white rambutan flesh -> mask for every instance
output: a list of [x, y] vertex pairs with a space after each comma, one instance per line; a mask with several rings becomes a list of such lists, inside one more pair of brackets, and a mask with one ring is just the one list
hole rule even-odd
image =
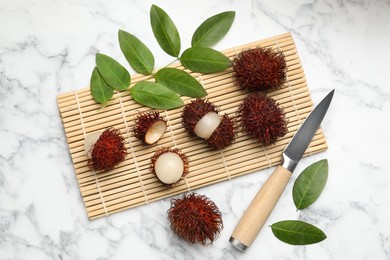
[[84, 141], [84, 149], [86, 154], [88, 158], [91, 158], [91, 149], [93, 145], [94, 145], [102, 134], [104, 132], [94, 132], [87, 135]]
[[195, 134], [199, 137], [207, 140], [212, 134], [219, 125], [221, 121], [221, 120], [218, 114], [214, 112], [207, 112], [196, 124], [194, 130]]
[[184, 164], [182, 158], [177, 153], [173, 152], [165, 152], [158, 157], [154, 165], [154, 170], [157, 176], [160, 181], [166, 184], [172, 184], [177, 182], [182, 177], [184, 170]]

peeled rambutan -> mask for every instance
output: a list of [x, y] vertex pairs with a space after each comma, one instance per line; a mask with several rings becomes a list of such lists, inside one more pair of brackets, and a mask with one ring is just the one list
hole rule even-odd
[[190, 243], [198, 243], [204, 246], [210, 245], [218, 238], [223, 227], [222, 215], [214, 202], [205, 196], [194, 193], [190, 193], [188, 194], [183, 194], [182, 198], [171, 200], [171, 206], [167, 213], [171, 228], [178, 236], [180, 238]]
[[[113, 128], [108, 128], [99, 136], [96, 142], [89, 147], [91, 147], [87, 154], [90, 158], [89, 159], [88, 164], [93, 170], [100, 171], [107, 171], [111, 170], [118, 164], [124, 160], [127, 154], [127, 151], [125, 145], [125, 141], [119, 132], [119, 131]], [[96, 136], [92, 138], [96, 138]]]
[[237, 111], [240, 126], [245, 132], [253, 138], [266, 145], [274, 144], [278, 138], [283, 137], [287, 132], [287, 121], [285, 118], [285, 114], [282, 108], [278, 106], [275, 100], [259, 92], [255, 92], [247, 96], [239, 107]]
[[258, 91], [267, 92], [281, 88], [286, 81], [286, 74], [287, 68], [285, 59], [283, 53], [280, 51], [276, 51], [270, 48], [257, 47], [252, 49], [243, 50], [233, 59], [232, 66], [234, 72], [235, 84], [243, 89], [251, 91]]
[[189, 170], [189, 161], [188, 157], [177, 148], [170, 148], [162, 147], [157, 150], [151, 159], [151, 163], [150, 167], [153, 173], [156, 175], [160, 182], [169, 187], [176, 183], [180, 181], [180, 179], [188, 174]]
[[224, 115], [221, 119], [218, 113], [218, 110], [215, 105], [202, 99], [197, 99], [192, 101], [184, 107], [182, 114], [182, 124], [184, 127], [191, 135], [195, 135], [205, 140], [207, 144], [215, 149], [222, 149], [231, 144], [235, 140], [234, 124], [232, 119], [228, 115]]
[[158, 111], [149, 111], [147, 112], [140, 112], [136, 119], [135, 125], [133, 129], [134, 136], [138, 139], [141, 140], [142, 144], [146, 145], [150, 145], [156, 143], [162, 136], [166, 130], [167, 126], [166, 125], [166, 120], [161, 117]]

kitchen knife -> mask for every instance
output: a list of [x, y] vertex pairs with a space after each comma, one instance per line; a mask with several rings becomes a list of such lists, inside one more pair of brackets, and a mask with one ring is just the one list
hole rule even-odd
[[258, 192], [241, 218], [234, 230], [229, 240], [232, 245], [239, 250], [244, 251], [251, 245], [254, 240], [271, 213], [285, 188], [293, 172], [308, 146], [320, 125], [327, 111], [333, 97], [334, 91], [333, 89], [312, 111], [300, 127], [282, 153], [282, 161]]

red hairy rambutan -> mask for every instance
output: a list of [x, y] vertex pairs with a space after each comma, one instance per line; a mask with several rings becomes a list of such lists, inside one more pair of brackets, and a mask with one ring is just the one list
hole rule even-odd
[[194, 193], [183, 194], [182, 198], [171, 200], [171, 206], [167, 213], [171, 228], [178, 236], [189, 243], [198, 243], [204, 246], [212, 244], [219, 236], [223, 226], [222, 216], [218, 208], [214, 202], [205, 196]]
[[197, 135], [194, 131], [196, 125], [200, 120], [203, 116], [209, 112], [213, 112], [218, 113], [218, 111], [216, 107], [211, 103], [202, 99], [195, 99], [185, 106], [182, 113], [182, 124], [187, 131], [192, 135]]
[[100, 135], [96, 142], [91, 146], [91, 150], [89, 151], [90, 157], [88, 164], [92, 169], [99, 171], [107, 171], [111, 170], [118, 164], [124, 160], [127, 154], [124, 138], [120, 135], [119, 131], [113, 128], [108, 128]]
[[231, 144], [235, 140], [234, 125], [233, 120], [228, 115], [224, 115], [221, 119], [218, 113], [218, 110], [215, 105], [202, 99], [197, 99], [192, 101], [184, 107], [182, 114], [182, 124], [187, 131], [192, 135], [195, 135], [205, 140], [207, 144], [215, 149], [222, 149]]
[[278, 89], [286, 82], [286, 74], [287, 68], [285, 59], [283, 53], [280, 51], [275, 51], [270, 48], [257, 47], [252, 49], [243, 50], [233, 59], [232, 66], [234, 72], [235, 84], [243, 89], [251, 91], [258, 91], [267, 92]]
[[136, 119], [135, 125], [133, 129], [134, 136], [138, 139], [141, 140], [142, 144], [146, 145], [150, 145], [157, 142], [162, 136], [167, 128], [165, 119], [161, 117], [158, 111], [149, 111], [147, 112], [140, 112]]
[[287, 121], [283, 109], [279, 107], [275, 100], [259, 92], [255, 92], [246, 97], [239, 107], [237, 111], [240, 126], [245, 132], [253, 138], [266, 145], [274, 144], [278, 138], [283, 137], [287, 132]]

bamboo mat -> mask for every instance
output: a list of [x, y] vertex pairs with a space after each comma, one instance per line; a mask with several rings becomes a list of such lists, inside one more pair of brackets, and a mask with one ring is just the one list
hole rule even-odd
[[[80, 89], [73, 92], [58, 95], [58, 103], [64, 126], [68, 144], [80, 190], [89, 218], [94, 219], [135, 207], [185, 192], [271, 167], [281, 163], [281, 153], [299, 126], [312, 109], [312, 101], [297, 51], [290, 33], [286, 33], [278, 36], [229, 49], [223, 52], [231, 59], [242, 50], [258, 46], [275, 48], [280, 50], [284, 53], [288, 67], [287, 82], [281, 89], [268, 94], [283, 107], [289, 121], [288, 126], [289, 133], [270, 147], [264, 147], [239, 131], [235, 143], [221, 151], [211, 150], [202, 140], [189, 136], [181, 125], [181, 114], [182, 108], [160, 112], [169, 121], [167, 130], [156, 146], [144, 147], [132, 134], [135, 118], [139, 111], [143, 111], [148, 109], [134, 102], [128, 93], [116, 93], [107, 107], [103, 108], [92, 99], [89, 88]], [[108, 127], [114, 127], [120, 131], [127, 141], [128, 155], [125, 160], [113, 170], [105, 173], [93, 172], [87, 165], [87, 158], [84, 151], [84, 140], [85, 136], [96, 131], [102, 131]], [[247, 94], [233, 85], [232, 68], [215, 74], [205, 74], [191, 73], [195, 78], [200, 81], [208, 93], [207, 99], [219, 107], [221, 115], [225, 113], [234, 116], [237, 108]], [[167, 188], [159, 182], [149, 169], [150, 159], [159, 146], [176, 147], [182, 150], [190, 159], [190, 173], [178, 184], [171, 188]], [[322, 130], [319, 128], [305, 155], [317, 153], [328, 149]], [[147, 78], [143, 75], [133, 75], [132, 80], [132, 85]], [[172, 66], [184, 70], [179, 63]], [[188, 103], [191, 99], [183, 97], [184, 102]]]

